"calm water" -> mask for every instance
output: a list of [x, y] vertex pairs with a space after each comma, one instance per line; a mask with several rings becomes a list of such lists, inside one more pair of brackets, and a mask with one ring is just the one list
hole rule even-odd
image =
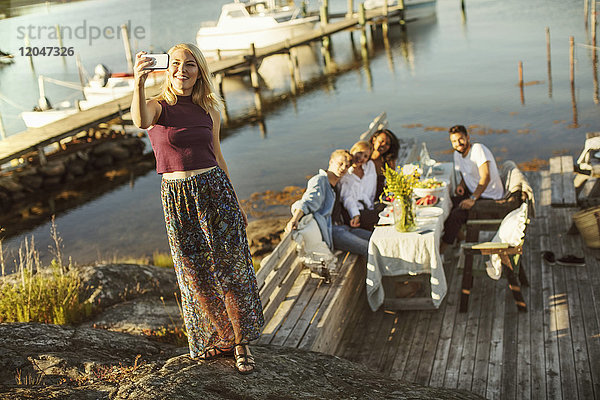
[[[284, 102], [266, 114], [267, 136], [263, 137], [258, 126], [252, 125], [226, 130], [222, 146], [233, 182], [241, 198], [246, 198], [253, 192], [305, 184], [306, 177], [325, 165], [329, 154], [335, 148], [350, 147], [372, 118], [382, 111], [387, 111], [391, 129], [401, 137], [426, 141], [435, 158], [449, 160], [447, 134], [439, 129], [458, 123], [476, 125], [489, 134], [473, 137], [489, 146], [498, 159], [512, 159], [520, 163], [534, 158], [547, 159], [556, 152], [578, 156], [587, 132], [598, 130], [600, 119], [599, 106], [594, 101], [594, 86], [591, 50], [580, 45], [589, 42], [583, 19], [583, 1], [563, 0], [498, 1], [494, 0], [467, 1], [467, 21], [463, 24], [459, 0], [438, 0], [437, 18], [408, 25], [408, 38], [403, 42], [398, 26], [392, 27], [389, 51], [378, 37], [371, 43], [371, 58], [368, 66], [356, 60], [355, 53], [360, 54], [358, 34], [353, 48], [347, 31], [333, 36], [334, 61], [341, 67], [356, 66], [347, 72], [326, 79], [292, 101]], [[159, 177], [152, 172], [136, 181], [134, 187], [124, 186], [56, 218], [57, 226], [65, 244], [65, 252], [79, 263], [119, 255], [141, 256], [168, 249], [159, 197]], [[132, 42], [135, 49], [166, 49], [176, 42], [193, 41], [200, 22], [216, 18], [224, 1], [137, 2], [108, 0], [76, 3], [44, 9], [39, 13], [0, 22], [0, 49], [17, 54], [24, 41], [17, 36], [30, 25], [51, 27], [58, 23], [75, 28], [86, 22], [87, 27], [116, 27], [129, 21], [132, 28], [145, 27], [145, 33]], [[0, 69], [0, 94], [11, 102], [0, 101], [0, 111], [10, 135], [25, 128], [17, 114], [37, 100], [37, 74], [78, 82], [74, 58], [40, 57], [35, 59], [35, 73], [31, 70], [27, 58], [18, 57], [14, 65]], [[87, 39], [73, 39], [64, 45], [74, 45], [88, 71], [101, 62], [118, 72], [127, 68], [121, 40], [94, 39], [91, 45]], [[254, 99], [246, 81], [238, 79], [226, 81], [225, 90], [230, 112], [234, 116], [251, 112]], [[281, 94], [288, 88], [287, 65], [273, 60], [262, 65], [269, 96]], [[50, 243], [48, 223], [4, 241], [5, 250], [13, 251], [26, 235], [34, 235], [38, 249], [45, 250]], [[321, 57], [315, 48], [300, 58], [302, 79], [316, 78], [321, 72]], [[576, 40], [575, 117], [569, 80], [568, 37], [572, 35]], [[550, 27], [552, 40], [552, 89], [550, 94], [547, 76], [545, 26]], [[53, 102], [78, 95], [76, 91], [47, 84], [47, 95]], [[526, 87], [522, 104], [517, 81], [517, 66], [520, 59], [524, 64], [525, 82], [541, 82]], [[332, 11], [345, 11], [346, 0], [329, 0]], [[46, 35], [39, 45], [58, 45]]]

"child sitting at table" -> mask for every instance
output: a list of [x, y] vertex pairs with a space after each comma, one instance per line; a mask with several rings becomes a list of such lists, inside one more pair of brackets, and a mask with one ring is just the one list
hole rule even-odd
[[375, 196], [377, 185], [377, 174], [375, 168], [375, 163], [370, 159], [373, 147], [368, 141], [359, 141], [354, 144], [350, 151], [353, 163], [346, 174], [340, 179], [340, 193], [341, 201], [348, 214], [349, 220], [349, 225], [354, 228], [359, 227], [372, 231], [378, 219], [378, 212], [382, 210], [379, 207], [375, 209]]

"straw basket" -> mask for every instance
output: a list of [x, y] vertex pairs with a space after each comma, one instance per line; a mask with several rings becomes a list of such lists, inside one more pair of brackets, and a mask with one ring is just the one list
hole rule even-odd
[[585, 209], [578, 212], [573, 215], [573, 219], [587, 246], [591, 248], [600, 248], [600, 206]]

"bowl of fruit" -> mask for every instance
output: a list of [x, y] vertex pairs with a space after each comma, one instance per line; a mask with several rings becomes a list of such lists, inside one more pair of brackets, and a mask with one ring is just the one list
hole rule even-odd
[[413, 190], [414, 194], [418, 197], [422, 198], [431, 195], [439, 198], [442, 194], [447, 184], [445, 181], [441, 181], [434, 178], [430, 178], [417, 182]]

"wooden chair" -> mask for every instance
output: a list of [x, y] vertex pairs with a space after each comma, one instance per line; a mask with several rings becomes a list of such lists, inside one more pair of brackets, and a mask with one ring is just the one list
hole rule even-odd
[[[464, 266], [461, 293], [460, 312], [466, 312], [468, 308], [468, 302], [470, 293], [473, 286], [473, 278], [472, 271], [474, 255], [486, 255], [488, 256], [496, 254], [500, 257], [502, 265], [502, 273], [507, 279], [509, 288], [511, 289], [515, 302], [519, 310], [525, 312], [527, 308], [525, 301], [521, 292], [521, 286], [529, 286], [522, 259], [523, 249], [523, 245], [526, 235], [527, 226], [530, 221], [527, 216], [524, 235], [520, 244], [516, 246], [511, 246], [507, 243], [488, 242], [480, 243], [465, 243], [461, 246], [464, 253]], [[495, 225], [497, 230], [503, 220], [482, 220], [482, 225], [490, 226]]]
[[[530, 207], [530, 214], [533, 215], [532, 212], [533, 199], [530, 199], [526, 192], [520, 189], [525, 185], [530, 188], [529, 183], [513, 161], [509, 160], [502, 164], [500, 171], [501, 179], [507, 194], [503, 199], [497, 200], [479, 199], [469, 211], [466, 227], [466, 242], [479, 242], [479, 233], [482, 231], [495, 231], [498, 227], [496, 220], [502, 220], [508, 213], [517, 208], [525, 201], [529, 201]], [[517, 175], [518, 179], [510, 178]]]

